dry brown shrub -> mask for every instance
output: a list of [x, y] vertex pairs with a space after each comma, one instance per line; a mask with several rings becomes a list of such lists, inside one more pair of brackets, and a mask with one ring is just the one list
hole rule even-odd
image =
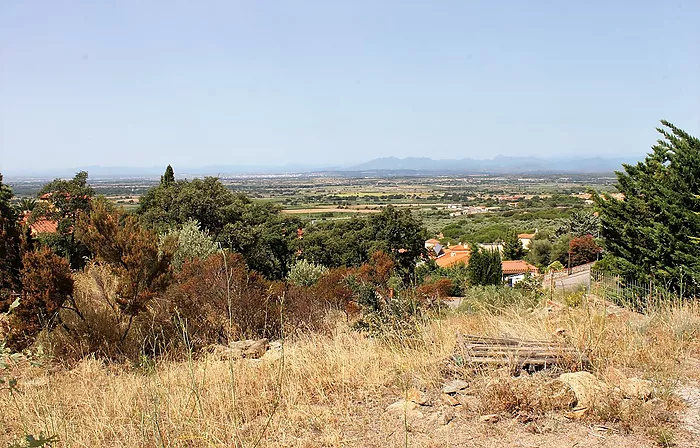
[[9, 346], [17, 350], [25, 348], [31, 344], [43, 328], [52, 329], [58, 322], [58, 312], [65, 302], [70, 300], [73, 293], [74, 285], [69, 264], [65, 259], [55, 254], [47, 246], [38, 250], [25, 253], [22, 259], [23, 268], [20, 273], [23, 285], [23, 289], [19, 306], [13, 310], [9, 318], [9, 327], [8, 342]]

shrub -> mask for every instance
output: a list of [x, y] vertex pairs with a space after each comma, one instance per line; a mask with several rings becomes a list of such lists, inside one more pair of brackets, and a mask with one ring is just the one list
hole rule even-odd
[[9, 346], [15, 349], [22, 349], [31, 344], [36, 336], [44, 327], [51, 328], [57, 323], [58, 311], [65, 302], [71, 299], [74, 287], [69, 264], [65, 259], [56, 255], [49, 249], [45, 247], [39, 250], [25, 253], [22, 259], [21, 277], [23, 285], [22, 298], [19, 305], [14, 310], [9, 320], [10, 330], [8, 341]]
[[249, 269], [241, 255], [228, 253], [224, 255], [212, 255], [205, 259], [192, 259], [184, 263], [181, 271], [175, 275], [173, 282], [160, 305], [156, 319], [165, 330], [165, 334], [179, 334], [185, 325], [190, 339], [189, 343], [196, 349], [214, 343], [226, 344], [239, 338], [278, 337], [281, 333], [281, 289]]
[[171, 239], [177, 241], [176, 248], [171, 263], [174, 269], [180, 270], [185, 261], [195, 258], [203, 259], [218, 252], [220, 247], [215, 243], [206, 230], [200, 229], [200, 225], [196, 220], [190, 219], [177, 230], [172, 230], [160, 236], [159, 243], [159, 247], [162, 248], [168, 245]]
[[446, 297], [449, 297], [454, 289], [454, 283], [449, 279], [445, 278], [442, 278], [423, 284], [417, 287], [415, 291], [416, 296], [428, 303], [438, 303]]
[[315, 285], [321, 277], [324, 274], [329, 270], [323, 266], [302, 259], [296, 262], [292, 267], [288, 275], [288, 281], [293, 284], [299, 286], [305, 286], [307, 287]]

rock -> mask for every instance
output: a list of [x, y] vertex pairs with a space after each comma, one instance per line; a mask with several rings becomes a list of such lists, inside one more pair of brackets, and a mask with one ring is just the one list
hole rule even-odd
[[637, 378], [627, 378], [625, 382], [619, 386], [623, 394], [627, 398], [634, 398], [644, 400], [651, 398], [653, 394], [653, 387], [650, 381]]
[[609, 384], [619, 389], [624, 398], [643, 400], [647, 400], [653, 396], [653, 386], [650, 381], [632, 377], [629, 378], [618, 369], [611, 367], [606, 370], [605, 376]]
[[265, 353], [269, 346], [269, 340], [264, 338], [253, 342], [247, 349], [243, 351], [243, 356], [247, 358], [252, 358], [256, 359], [262, 357]]
[[464, 395], [458, 393], [455, 397], [459, 402], [459, 403], [466, 410], [478, 409], [479, 401], [477, 397]]
[[222, 345], [214, 345], [210, 347], [210, 349], [212, 354], [216, 357], [224, 360], [239, 359], [243, 357], [243, 353], [241, 349], [235, 347], [231, 347]]
[[443, 393], [441, 397], [448, 405], [452, 406], [456, 406], [461, 404], [460, 401], [451, 395]]
[[578, 407], [589, 407], [593, 405], [599, 397], [601, 397], [608, 393], [609, 391], [606, 385], [589, 372], [581, 371], [582, 372], [567, 373], [560, 375], [558, 379], [569, 386], [573, 391], [576, 396]]
[[419, 405], [428, 405], [428, 398], [423, 392], [416, 389], [410, 389], [406, 395], [406, 400], [410, 401]]
[[567, 335], [568, 334], [565, 328], [561, 327], [559, 327], [553, 332], [553, 336], [563, 338], [565, 338]]
[[277, 350], [271, 349], [265, 352], [265, 353], [260, 359], [270, 362], [273, 362], [278, 360], [282, 358], [282, 350]]
[[440, 412], [438, 419], [439, 423], [443, 425], [448, 425], [455, 417], [455, 412], [450, 408], [449, 408]]
[[585, 407], [581, 408], [578, 408], [564, 414], [565, 417], [572, 420], [580, 420], [582, 419], [589, 414], [589, 408]]
[[499, 420], [500, 422], [500, 416], [497, 414], [490, 414], [488, 415], [483, 415], [479, 417], [480, 422], [485, 423], [493, 424], [498, 422]]
[[424, 416], [418, 409], [419, 405], [411, 401], [402, 399], [386, 407], [386, 412], [394, 414], [399, 414], [406, 415], [407, 417], [416, 418]]
[[458, 393], [465, 389], [466, 389], [470, 386], [467, 382], [457, 379], [450, 381], [443, 386], [442, 392], [446, 394], [453, 394]]
[[400, 412], [416, 410], [420, 406], [412, 401], [401, 399], [396, 402], [386, 407], [386, 412], [395, 412], [399, 411]]
[[231, 359], [248, 358], [257, 359], [263, 356], [267, 351], [270, 345], [268, 340], [263, 338], [259, 340], [247, 340], [230, 342], [228, 346], [218, 345], [212, 347], [212, 353], [217, 356], [224, 359]]

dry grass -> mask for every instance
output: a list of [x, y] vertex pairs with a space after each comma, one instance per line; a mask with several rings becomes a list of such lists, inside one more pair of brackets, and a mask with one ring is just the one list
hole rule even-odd
[[[184, 362], [161, 361], [136, 367], [107, 365], [97, 359], [85, 359], [72, 369], [26, 367], [14, 372], [20, 376], [18, 394], [0, 393], [0, 442], [7, 443], [27, 433], [57, 434], [63, 446], [221, 446], [260, 447], [421, 446], [510, 446], [508, 441], [527, 440], [527, 431], [536, 432], [538, 446], [571, 446], [571, 441], [561, 434], [576, 434], [585, 441], [600, 442], [587, 428], [589, 423], [607, 421], [613, 432], [605, 436], [609, 446], [653, 446], [655, 434], [679, 431], [673, 423], [677, 402], [671, 394], [677, 383], [700, 378], [699, 372], [690, 370], [686, 361], [700, 354], [700, 310], [696, 304], [660, 309], [647, 317], [626, 313], [612, 316], [603, 308], [585, 301], [580, 307], [528, 310], [514, 305], [497, 313], [484, 311], [472, 314], [454, 315], [425, 323], [419, 343], [369, 339], [339, 323], [332, 335], [303, 334], [287, 339], [281, 359], [223, 361], [212, 357]], [[544, 373], [514, 379], [502, 371], [460, 372], [470, 382], [474, 405], [454, 408], [440, 403], [439, 392], [449, 371], [445, 362], [454, 348], [456, 333], [548, 339], [563, 329], [563, 337], [589, 356], [593, 373], [600, 375], [609, 366], [654, 382], [658, 397], [651, 412], [639, 403], [633, 412], [626, 410], [630, 403], [602, 402], [586, 423], [569, 422], [560, 415], [570, 406], [570, 395], [555, 397], [551, 375]], [[426, 391], [433, 405], [422, 407], [424, 418], [416, 420], [385, 414], [384, 407], [406, 395], [411, 388]], [[481, 425], [475, 418], [488, 411], [502, 414], [504, 419], [499, 425]], [[512, 418], [523, 412], [540, 419], [536, 431]]]

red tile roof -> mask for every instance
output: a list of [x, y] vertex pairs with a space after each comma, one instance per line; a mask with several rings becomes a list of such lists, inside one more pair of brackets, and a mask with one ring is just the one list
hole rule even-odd
[[520, 233], [522, 234], [518, 234], [518, 238], [521, 239], [531, 239], [535, 237], [535, 234], [534, 234]]
[[440, 267], [447, 267], [455, 265], [459, 263], [467, 264], [469, 260], [470, 256], [470, 252], [454, 252], [446, 254], [440, 257], [435, 260], [436, 264]]
[[33, 234], [46, 233], [57, 233], [58, 229], [58, 222], [45, 219], [39, 219], [30, 225], [31, 230]]
[[502, 261], [502, 268], [503, 274], [508, 275], [516, 274], [533, 273], [537, 273], [538, 271], [536, 267], [522, 260], [508, 260], [506, 261]]
[[[35, 235], [41, 233], [57, 233], [58, 229], [58, 222], [50, 220], [43, 218], [39, 218], [29, 225], [32, 234]], [[25, 211], [23, 216], [20, 221], [20, 224], [25, 225], [30, 221], [31, 216], [31, 212]]]

